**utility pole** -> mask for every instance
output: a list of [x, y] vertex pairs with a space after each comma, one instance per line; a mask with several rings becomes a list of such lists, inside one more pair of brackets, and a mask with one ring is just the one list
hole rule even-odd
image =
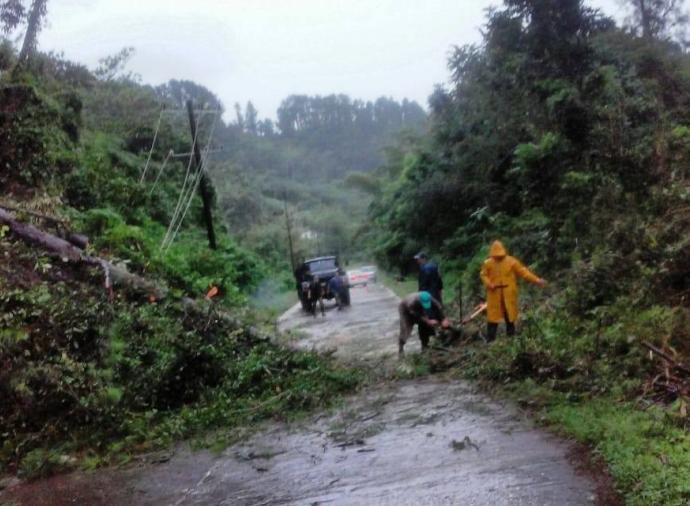
[[284, 208], [286, 223], [286, 227], [289, 247], [290, 259], [292, 270], [294, 273], [296, 266], [294, 251], [292, 235], [292, 224], [290, 218], [287, 201], [287, 196], [284, 192]]
[[216, 239], [213, 225], [212, 210], [212, 189], [210, 180], [203, 171], [202, 161], [198, 142], [194, 142], [197, 140], [197, 125], [192, 100], [188, 100], [186, 103], [189, 119], [191, 133], [193, 146], [193, 150], [196, 167], [200, 177], [199, 186], [199, 191], [203, 204], [203, 218], [206, 226], [209, 245], [209, 248], [213, 250], [217, 249]]

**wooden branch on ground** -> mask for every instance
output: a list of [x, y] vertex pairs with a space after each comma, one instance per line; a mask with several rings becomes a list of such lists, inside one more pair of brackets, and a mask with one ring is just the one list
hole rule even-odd
[[55, 223], [66, 225], [67, 223], [65, 220], [33, 211], [4, 204], [0, 202], [0, 208], [10, 212], [19, 212], [27, 214], [34, 217], [38, 218]]
[[655, 354], [659, 356], [668, 362], [675, 369], [684, 373], [690, 377], [690, 368], [678, 362], [672, 357], [667, 353], [647, 341], [642, 341], [642, 346], [646, 348]]
[[[63, 226], [67, 228], [68, 224], [65, 220], [26, 209], [9, 206], [3, 203], [0, 203], [0, 209], [11, 212], [17, 213], [24, 213], [30, 216]], [[66, 240], [78, 247], [84, 249], [88, 246], [89, 238], [85, 235], [67, 231]]]
[[153, 283], [138, 275], [131, 273], [124, 268], [113, 264], [103, 258], [87, 255], [84, 251], [68, 241], [54, 235], [42, 231], [31, 224], [23, 223], [15, 219], [13, 215], [0, 207], [0, 222], [9, 226], [11, 232], [26, 243], [33, 246], [37, 246], [47, 251], [50, 255], [58, 257], [67, 262], [80, 263], [98, 267], [103, 270], [105, 279], [104, 285], [108, 290], [114, 285], [121, 285], [138, 292], [155, 296], [157, 300], [164, 298], [167, 293], [167, 289]]
[[75, 233], [70, 233], [66, 235], [66, 240], [72, 244], [82, 249], [86, 249], [89, 243], [89, 239], [86, 235]]

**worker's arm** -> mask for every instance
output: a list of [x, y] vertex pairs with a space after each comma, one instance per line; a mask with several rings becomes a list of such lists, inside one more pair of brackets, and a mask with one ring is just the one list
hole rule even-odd
[[432, 297], [431, 303], [436, 309], [439, 320], [432, 319], [428, 319], [430, 320], [426, 323], [432, 326], [440, 325], [445, 328], [449, 327], [450, 324], [448, 318], [444, 314], [442, 305], [439, 301]]
[[517, 275], [530, 282], [536, 284], [540, 286], [544, 286], [547, 282], [533, 273], [525, 266], [518, 260], [516, 258], [515, 263], [513, 268]]
[[482, 264], [482, 265], [480, 273], [480, 278], [483, 284], [487, 289], [492, 290], [495, 288], [495, 287], [491, 281], [489, 275], [489, 271], [487, 263], [486, 262]]

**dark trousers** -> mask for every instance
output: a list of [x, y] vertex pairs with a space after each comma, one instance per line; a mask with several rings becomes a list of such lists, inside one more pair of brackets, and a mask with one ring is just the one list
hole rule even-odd
[[430, 339], [435, 333], [434, 328], [428, 325], [419, 319], [417, 322], [418, 330], [419, 335], [422, 349], [426, 349], [428, 347]]
[[[487, 340], [492, 341], [496, 338], [498, 326], [498, 323], [487, 322]], [[515, 336], [515, 324], [509, 321], [506, 316], [505, 323], [506, 321], [506, 332], [508, 336]]]
[[417, 325], [422, 348], [423, 349], [429, 348], [428, 347], [430, 339], [435, 333], [434, 328], [426, 324], [422, 320], [407, 312], [404, 306], [401, 303], [400, 310], [400, 327], [399, 344], [401, 353], [406, 342], [409, 338], [412, 332], [414, 325]]

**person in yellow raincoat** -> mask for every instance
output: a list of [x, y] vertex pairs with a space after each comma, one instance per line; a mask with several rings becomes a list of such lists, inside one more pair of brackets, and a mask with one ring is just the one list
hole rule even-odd
[[546, 284], [545, 280], [535, 275], [517, 259], [508, 255], [505, 247], [500, 241], [496, 240], [491, 245], [489, 256], [484, 262], [481, 269], [480, 278], [486, 289], [487, 297], [487, 340], [491, 341], [495, 339], [499, 321], [505, 320], [507, 334], [511, 336], [515, 334], [515, 324], [518, 314], [518, 300], [517, 276], [542, 287]]

